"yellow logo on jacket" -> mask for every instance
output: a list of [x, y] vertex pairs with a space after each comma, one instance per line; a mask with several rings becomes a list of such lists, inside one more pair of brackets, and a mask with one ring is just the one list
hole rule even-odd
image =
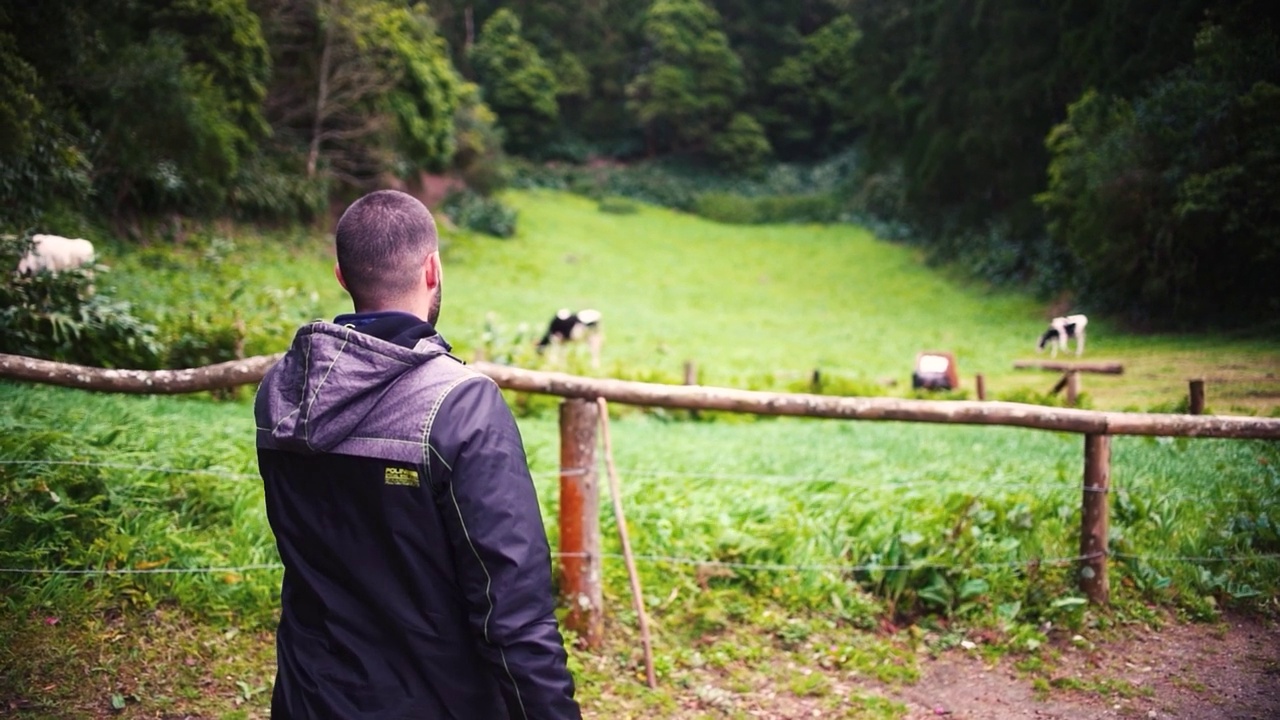
[[386, 485], [393, 485], [419, 487], [420, 483], [417, 471], [413, 469], [397, 467], [386, 467], [384, 477]]

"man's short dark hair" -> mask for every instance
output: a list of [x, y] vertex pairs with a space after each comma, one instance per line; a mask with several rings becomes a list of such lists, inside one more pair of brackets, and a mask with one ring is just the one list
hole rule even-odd
[[346, 287], [358, 309], [384, 309], [391, 303], [407, 295], [420, 282], [426, 257], [438, 249], [438, 237], [435, 221], [427, 208], [411, 195], [396, 190], [379, 190], [366, 195], [355, 202], [343, 213], [336, 230], [337, 261]]

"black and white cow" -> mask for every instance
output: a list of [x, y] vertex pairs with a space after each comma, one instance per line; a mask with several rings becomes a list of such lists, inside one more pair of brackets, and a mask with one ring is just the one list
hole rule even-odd
[[556, 347], [564, 343], [585, 340], [591, 352], [593, 368], [598, 368], [600, 352], [603, 344], [603, 333], [601, 325], [602, 313], [593, 309], [585, 309], [574, 313], [567, 309], [561, 309], [550, 322], [547, 331], [537, 344], [538, 353], [544, 353], [548, 347]]
[[1085, 344], [1085, 331], [1088, 321], [1086, 316], [1081, 314], [1052, 318], [1049, 328], [1040, 336], [1037, 347], [1038, 351], [1043, 351], [1046, 346], [1050, 347], [1052, 356], [1056, 357], [1059, 349], [1066, 351], [1068, 347], [1068, 341], [1074, 338], [1076, 342], [1076, 356], [1082, 355]]

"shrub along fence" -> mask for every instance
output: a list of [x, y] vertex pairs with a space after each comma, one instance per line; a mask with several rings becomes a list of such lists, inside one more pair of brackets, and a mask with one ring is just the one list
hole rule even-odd
[[[561, 588], [570, 610], [566, 623], [590, 647], [603, 641], [602, 563], [598, 475], [595, 451], [600, 417], [597, 398], [627, 405], [692, 410], [713, 410], [776, 416], [1011, 426], [1082, 434], [1084, 455], [1079, 580], [1081, 591], [1095, 604], [1109, 603], [1110, 588], [1107, 574], [1110, 476], [1110, 438], [1114, 435], [1201, 438], [1280, 439], [1280, 418], [1108, 412], [1002, 402], [843, 397], [751, 391], [690, 385], [681, 386], [592, 378], [478, 362], [470, 365], [505, 389], [561, 397], [560, 540]], [[263, 356], [197, 369], [177, 371], [107, 370], [0, 354], [0, 377], [95, 390], [143, 394], [188, 393], [257, 382], [279, 356]]]

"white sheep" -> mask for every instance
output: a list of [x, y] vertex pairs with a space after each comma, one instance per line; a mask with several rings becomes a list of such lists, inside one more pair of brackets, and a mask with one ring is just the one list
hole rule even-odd
[[82, 267], [92, 263], [96, 254], [90, 241], [77, 238], [67, 238], [55, 235], [37, 234], [32, 237], [33, 244], [32, 249], [19, 262], [17, 270], [22, 274], [34, 274], [42, 271], [55, 272]]

